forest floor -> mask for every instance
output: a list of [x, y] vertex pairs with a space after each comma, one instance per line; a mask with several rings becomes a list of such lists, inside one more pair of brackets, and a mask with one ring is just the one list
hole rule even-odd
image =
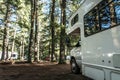
[[89, 80], [80, 74], [72, 74], [70, 70], [70, 65], [68, 64], [61, 64], [46, 62], [41, 62], [43, 63], [35, 64], [37, 63], [30, 64], [26, 63], [14, 64], [0, 64], [0, 80]]

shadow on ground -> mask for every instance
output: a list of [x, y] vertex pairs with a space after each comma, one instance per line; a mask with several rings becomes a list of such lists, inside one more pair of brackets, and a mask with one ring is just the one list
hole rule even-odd
[[32, 64], [27, 64], [29, 63], [23, 64], [17, 64], [9, 65], [11, 64], [4, 65], [0, 65], [0, 80], [88, 80], [88, 79], [83, 77], [83, 76], [79, 74], [79, 75], [72, 74], [70, 71], [70, 65], [68, 64], [61, 64], [61, 65], [56, 63], [52, 63], [46, 62], [48, 63]]

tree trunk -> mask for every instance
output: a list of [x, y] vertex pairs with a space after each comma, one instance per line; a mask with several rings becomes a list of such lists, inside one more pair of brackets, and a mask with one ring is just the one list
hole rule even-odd
[[20, 44], [21, 42], [20, 47], [20, 59], [21, 61], [24, 60], [24, 37], [21, 37], [21, 41]]
[[65, 11], [66, 7], [66, 0], [60, 0], [61, 14], [61, 26], [60, 39], [60, 51], [59, 60], [59, 64], [60, 64], [64, 63], [65, 57], [65, 38], [64, 40], [65, 36], [65, 32], [66, 20], [66, 9]]
[[30, 35], [29, 42], [28, 55], [28, 62], [31, 63], [32, 63], [32, 54], [33, 50], [32, 52], [33, 41], [33, 37], [34, 25], [34, 17], [35, 19], [34, 12], [34, 0], [31, 0], [31, 22]]
[[24, 45], [25, 39], [26, 38], [22, 37], [21, 40], [20, 53], [20, 60], [23, 61], [24, 59]]
[[54, 40], [55, 34], [54, 22], [54, 18], [55, 6], [55, 0], [52, 0], [52, 5], [51, 18], [51, 24], [50, 22], [52, 37], [51, 35], [52, 39], [52, 47], [51, 58], [51, 62], [53, 62], [53, 56], [55, 53], [55, 38]]
[[38, 15], [37, 11], [38, 9], [38, 5], [37, 7], [38, 0], [34, 0], [34, 6], [35, 18], [35, 38], [34, 51], [34, 61], [37, 62], [38, 60], [38, 56], [39, 58], [38, 53], [39, 55], [38, 50]]
[[[37, 52], [38, 56], [37, 54], [38, 58], [37, 56], [38, 60], [37, 58], [38, 62], [40, 59], [40, 52], [41, 54], [40, 49], [40, 34], [39, 36], [40, 33], [38, 31], [38, 43], [37, 48], [38, 48]], [[38, 26], [39, 26], [39, 25], [38, 24]], [[38, 27], [38, 29], [39, 29], [39, 28]]]
[[22, 56], [23, 60], [22, 58], [23, 61], [25, 57], [23, 56], [25, 56], [24, 51], [24, 42], [23, 40], [22, 49]]
[[16, 28], [14, 32], [13, 39], [12, 46], [10, 59], [11, 59], [12, 55], [14, 51], [15, 46], [15, 42], [16, 32]]
[[21, 61], [22, 59], [22, 42], [21, 40], [20, 49], [20, 55], [19, 56]]
[[5, 60], [6, 57], [7, 59], [8, 53], [8, 20], [10, 13], [10, 8], [9, 10], [10, 6], [10, 5], [7, 1], [6, 8], [8, 9], [6, 9], [5, 22], [4, 32], [3, 37], [3, 42], [2, 51], [2, 55], [1, 60]]

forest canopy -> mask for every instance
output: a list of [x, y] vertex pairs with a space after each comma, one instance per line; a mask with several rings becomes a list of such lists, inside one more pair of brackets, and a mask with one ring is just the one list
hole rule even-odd
[[15, 58], [12, 58], [13, 54], [16, 53], [17, 55], [17, 60], [26, 60], [29, 62], [42, 60], [59, 61], [59, 63], [63, 63], [65, 59], [65, 56], [69, 53], [64, 49], [67, 49], [65, 42], [66, 33], [65, 33], [67, 26], [67, 20], [70, 15], [79, 8], [81, 0], [0, 0], [0, 45], [0, 60], [10, 60]]

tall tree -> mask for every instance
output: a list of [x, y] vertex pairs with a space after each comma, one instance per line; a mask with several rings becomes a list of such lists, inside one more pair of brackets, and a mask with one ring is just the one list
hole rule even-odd
[[34, 0], [34, 7], [35, 11], [34, 9], [35, 13], [35, 23], [34, 21], [35, 25], [35, 39], [34, 43], [35, 41], [34, 46], [34, 60], [36, 63], [39, 59], [37, 58], [39, 58], [38, 47], [38, 3], [37, 5], [38, 1], [39, 0]]
[[52, 5], [51, 18], [50, 26], [51, 26], [52, 39], [52, 47], [51, 58], [51, 62], [53, 62], [53, 56], [55, 53], [55, 44], [54, 39], [55, 41], [54, 37], [55, 39], [55, 31], [54, 18], [55, 6], [55, 0], [52, 0]]
[[33, 45], [33, 36], [34, 26], [35, 14], [34, 9], [35, 11], [34, 6], [34, 0], [31, 0], [31, 24], [30, 33], [29, 42], [28, 55], [28, 62], [32, 63], [32, 50], [33, 48], [32, 49]]
[[22, 1], [20, 6], [19, 4], [19, 10], [17, 10], [17, 14], [18, 18], [17, 21], [18, 19], [17, 23], [18, 21], [18, 25], [20, 29], [18, 30], [20, 31], [16, 36], [15, 43], [16, 41], [16, 46], [18, 47], [17, 50], [19, 52], [19, 56], [20, 60], [24, 60], [24, 58], [28, 57], [28, 47], [29, 41], [27, 40], [29, 40], [30, 26], [31, 25], [30, 20], [30, 12], [31, 14], [30, 7], [30, 1], [26, 0], [24, 1]]
[[64, 40], [65, 36], [65, 32], [66, 20], [66, 0], [60, 0], [61, 14], [61, 24], [60, 22], [61, 26], [60, 39], [60, 50], [59, 63], [60, 64], [64, 63], [65, 55], [65, 38]]
[[7, 58], [8, 52], [8, 25], [10, 14], [10, 5], [9, 0], [7, 0], [5, 4], [6, 4], [6, 9], [5, 20], [4, 18], [5, 24], [4, 25], [5, 27], [4, 28], [3, 41], [2, 54], [1, 60], [4, 60], [5, 58], [5, 54]]
[[[13, 33], [13, 39], [11, 51], [11, 55], [12, 57], [12, 53], [14, 52], [15, 45], [15, 41], [16, 33], [16, 28]], [[11, 57], [10, 56], [10, 58], [11, 58]]]
[[[29, 39], [29, 52], [28, 53], [30, 54], [28, 55], [28, 60], [29, 62], [32, 62], [32, 60], [31, 59], [33, 56], [32, 56], [33, 55], [32, 52], [34, 53], [34, 61], [38, 61], [38, 50], [37, 47], [38, 47], [38, 13], [37, 14], [38, 6], [37, 3], [38, 3], [38, 0], [31, 0], [31, 32], [30, 32], [30, 39]], [[35, 35], [32, 35], [35, 34]], [[34, 47], [33, 44], [34, 44]], [[36, 29], [34, 30], [34, 29]], [[33, 52], [34, 51], [34, 52]]]

